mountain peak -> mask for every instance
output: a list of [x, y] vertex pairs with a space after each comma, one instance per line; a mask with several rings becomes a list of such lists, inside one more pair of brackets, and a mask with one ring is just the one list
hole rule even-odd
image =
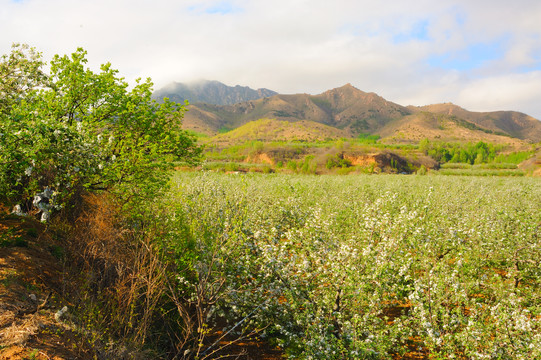
[[237, 86], [229, 86], [214, 80], [199, 80], [191, 82], [185, 83], [174, 82], [154, 92], [153, 97], [159, 101], [166, 97], [175, 102], [183, 102], [186, 100], [191, 103], [206, 103], [216, 105], [229, 105], [276, 95], [277, 93], [271, 90], [262, 88], [255, 90], [245, 86], [235, 85]]
[[359, 90], [350, 83], [348, 83], [346, 84], [339, 88], [346, 89], [352, 89]]
[[340, 87], [330, 90], [331, 91], [351, 91], [364, 93], [364, 92], [354, 86], [350, 83], [348, 83]]

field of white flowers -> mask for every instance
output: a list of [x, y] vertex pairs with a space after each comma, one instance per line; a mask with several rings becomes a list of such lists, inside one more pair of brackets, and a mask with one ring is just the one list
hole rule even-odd
[[316, 176], [261, 174], [232, 175], [203, 172], [176, 173], [170, 199], [170, 248], [177, 251], [179, 292], [186, 300], [199, 304], [205, 314], [200, 330], [212, 325], [213, 319], [226, 317], [239, 325], [234, 332], [249, 328], [262, 329], [262, 334], [285, 348], [292, 359], [393, 359], [408, 353], [438, 359], [540, 359], [541, 352], [541, 180], [533, 178], [496, 178], [386, 175], [372, 176]]

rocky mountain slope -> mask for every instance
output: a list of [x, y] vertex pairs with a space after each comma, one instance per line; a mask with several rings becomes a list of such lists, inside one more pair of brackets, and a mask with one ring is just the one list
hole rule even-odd
[[338, 88], [330, 90], [318, 95], [301, 94], [289, 95], [279, 95], [228, 105], [201, 103], [190, 105], [184, 119], [184, 128], [212, 136], [235, 129], [253, 121], [264, 119], [273, 119], [290, 123], [306, 121], [322, 124], [340, 131], [330, 131], [327, 137], [332, 138], [338, 136], [355, 137], [361, 134], [376, 134], [384, 138], [400, 142], [413, 142], [423, 138], [436, 139], [448, 141], [477, 141], [482, 140], [500, 143], [512, 143], [517, 141], [532, 142], [541, 142], [541, 121], [522, 113], [511, 111], [485, 112], [471, 112], [452, 104], [439, 104], [420, 107], [410, 106], [406, 107], [389, 101], [374, 93], [366, 93], [348, 84]]
[[521, 139], [533, 142], [537, 142], [541, 140], [541, 121], [523, 113], [512, 111], [480, 112], [471, 112], [451, 103], [444, 103], [414, 108], [416, 107], [409, 107], [410, 110], [417, 111], [426, 111], [436, 114], [442, 114], [458, 118], [474, 124], [484, 129], [491, 130], [496, 134], [506, 134]]
[[255, 90], [248, 87], [237, 85], [233, 87], [229, 86], [217, 81], [209, 81], [203, 80], [198, 82], [188, 83], [180, 83], [174, 82], [155, 92], [152, 96], [159, 101], [166, 97], [173, 101], [183, 103], [187, 100], [190, 103], [198, 103], [202, 102], [211, 104], [222, 105], [229, 105], [246, 101], [258, 99], [275, 95], [278, 93], [268, 89], [259, 89]]

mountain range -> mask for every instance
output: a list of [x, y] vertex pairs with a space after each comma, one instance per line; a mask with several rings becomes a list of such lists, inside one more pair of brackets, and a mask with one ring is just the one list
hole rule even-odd
[[229, 86], [217, 81], [200, 80], [192, 83], [182, 83], [174, 82], [160, 89], [153, 94], [153, 98], [159, 101], [166, 97], [173, 101], [181, 103], [187, 101], [190, 103], [207, 103], [219, 105], [229, 105], [246, 101], [259, 99], [265, 97], [276, 95], [277, 93], [271, 90], [262, 88], [255, 90], [245, 86], [237, 85], [233, 87]]
[[[362, 91], [349, 84], [315, 95], [303, 94], [285, 95], [266, 89], [255, 90], [242, 86], [229, 87], [216, 81], [208, 81], [193, 85], [175, 83], [156, 92], [154, 96], [159, 99], [166, 95], [173, 101], [191, 101], [183, 123], [184, 128], [211, 136], [222, 133], [218, 138], [222, 141], [227, 141], [230, 132], [231, 141], [248, 140], [289, 140], [293, 132], [297, 139], [311, 140], [328, 138], [355, 137], [364, 134], [380, 135], [384, 141], [401, 143], [416, 142], [424, 138], [446, 141], [488, 141], [496, 143], [526, 143], [541, 142], [541, 121], [522, 113], [513, 111], [471, 112], [451, 103], [422, 106], [403, 106], [389, 101], [374, 93]], [[265, 127], [257, 132], [258, 125]], [[269, 120], [255, 122], [262, 119]]]

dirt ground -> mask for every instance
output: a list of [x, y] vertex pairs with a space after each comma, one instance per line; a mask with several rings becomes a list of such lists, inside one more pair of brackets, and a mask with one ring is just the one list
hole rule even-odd
[[[66, 291], [65, 287], [61, 248], [53, 240], [43, 224], [31, 218], [26, 218], [9, 215], [4, 210], [0, 216], [0, 360], [7, 359], [93, 359], [92, 352], [87, 342], [66, 318], [69, 313], [70, 303], [65, 297]], [[54, 315], [65, 306], [69, 308], [63, 318]]]

